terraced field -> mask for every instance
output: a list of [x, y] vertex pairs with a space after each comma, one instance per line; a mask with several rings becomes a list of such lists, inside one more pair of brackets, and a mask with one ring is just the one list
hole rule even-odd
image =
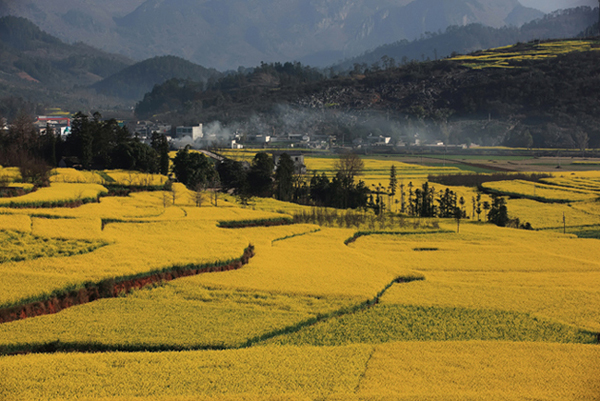
[[[6, 310], [96, 288], [159, 273], [163, 278], [141, 289], [118, 291], [57, 312], [0, 324], [0, 400], [441, 400], [521, 400], [526, 399], [597, 400], [600, 393], [600, 311], [600, 250], [596, 241], [550, 230], [530, 231], [498, 227], [466, 218], [457, 234], [455, 220], [419, 221], [404, 217], [378, 228], [304, 224], [263, 227], [227, 228], [220, 222], [291, 218], [293, 213], [310, 208], [271, 200], [257, 200], [251, 207], [241, 207], [233, 197], [221, 196], [218, 206], [194, 207], [193, 194], [176, 184], [175, 193], [160, 191], [133, 193], [126, 197], [108, 197], [74, 208], [37, 208], [0, 206], [0, 275], [0, 309]], [[557, 228], [554, 216], [571, 210], [571, 229], [600, 225], [600, 208], [594, 197], [579, 199], [580, 194], [595, 190], [595, 177], [555, 177], [540, 185], [564, 192], [567, 203], [541, 203], [532, 199], [509, 199], [509, 213], [531, 221], [534, 228]], [[51, 199], [69, 199], [85, 185], [103, 192], [99, 174], [62, 172], [72, 178], [57, 179], [47, 191], [36, 191], [39, 203]], [[385, 185], [392, 161], [371, 160], [364, 176]], [[398, 164], [401, 180], [420, 184], [433, 169]], [[254, 252], [248, 263], [224, 272], [209, 267], [235, 263], [251, 244]], [[130, 174], [121, 172], [112, 179], [125, 183]], [[476, 192], [470, 188], [453, 188], [469, 197]], [[320, 159], [312, 165], [327, 170], [328, 164]], [[152, 185], [163, 180], [141, 181]]]
[[531, 60], [538, 60], [550, 58], [554, 58], [560, 55], [574, 52], [593, 51], [600, 50], [599, 42], [591, 40], [568, 40], [564, 41], [552, 41], [535, 44], [533, 43], [514, 45], [482, 51], [468, 55], [463, 55], [451, 58], [450, 60], [459, 61], [465, 66], [475, 69], [492, 68], [520, 68], [515, 63]]

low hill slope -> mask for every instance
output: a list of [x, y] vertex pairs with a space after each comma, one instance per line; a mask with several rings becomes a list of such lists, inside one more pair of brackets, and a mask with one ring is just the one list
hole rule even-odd
[[213, 69], [208, 69], [175, 56], [163, 56], [146, 60], [128, 67], [117, 73], [96, 83], [92, 86], [98, 93], [111, 96], [128, 99], [139, 100], [157, 84], [161, 84], [170, 79], [174, 78], [204, 82], [211, 78], [218, 78], [221, 74]]

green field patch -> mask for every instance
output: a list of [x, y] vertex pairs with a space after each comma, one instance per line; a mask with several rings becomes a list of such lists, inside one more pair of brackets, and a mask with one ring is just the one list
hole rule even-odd
[[337, 346], [358, 343], [376, 344], [397, 341], [451, 341], [484, 340], [571, 343], [597, 343], [597, 335], [566, 325], [543, 320], [526, 313], [447, 307], [429, 307], [394, 305], [377, 305], [368, 309], [355, 313], [328, 320], [301, 330], [296, 333], [274, 338], [267, 342], [288, 345]]
[[577, 229], [578, 228], [573, 229], [569, 229], [569, 231], [567, 232], [577, 235], [577, 237], [582, 238], [600, 239], [600, 227], [596, 226], [592, 227], [588, 227], [584, 228], [584, 227]]
[[0, 242], [2, 246], [0, 250], [0, 263], [29, 260], [44, 257], [63, 257], [83, 254], [91, 252], [107, 244], [106, 242], [100, 241], [76, 240], [49, 238], [40, 237], [27, 233], [12, 231], [0, 231]]

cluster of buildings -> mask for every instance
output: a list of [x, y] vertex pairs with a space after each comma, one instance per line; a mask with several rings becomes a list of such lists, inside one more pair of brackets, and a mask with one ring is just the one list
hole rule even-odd
[[[149, 121], [137, 121], [124, 124], [144, 142], [150, 143], [152, 134], [156, 132], [166, 136], [172, 149], [179, 149], [189, 145], [197, 149], [215, 146], [223, 148], [240, 149], [245, 147], [260, 148], [329, 149], [338, 145], [349, 145], [347, 144], [339, 144], [335, 135], [302, 134], [296, 133], [262, 134], [251, 134], [240, 131], [218, 130], [210, 129], [209, 132], [205, 132], [202, 124], [194, 126], [177, 126]], [[54, 132], [64, 136], [69, 135], [71, 128], [71, 118], [62, 116], [38, 116], [35, 122], [36, 126], [41, 133], [45, 133], [47, 127], [53, 128]], [[393, 145], [391, 137], [377, 136], [370, 136], [353, 141], [352, 145], [357, 148], [376, 146], [389, 146]]]
[[152, 133], [156, 132], [166, 135], [173, 149], [181, 148], [188, 144], [197, 148], [216, 146], [224, 148], [241, 149], [245, 147], [258, 148], [300, 148], [323, 149], [331, 148], [336, 142], [336, 137], [331, 135], [315, 135], [288, 133], [275, 135], [257, 134], [249, 134], [239, 130], [232, 132], [228, 130], [211, 130], [205, 132], [202, 124], [195, 126], [180, 126], [176, 127], [148, 121], [139, 121], [134, 125], [130, 127], [131, 131], [136, 133], [142, 140], [150, 140]]
[[45, 134], [47, 128], [50, 127], [55, 133], [59, 134], [64, 137], [70, 134], [71, 126], [71, 118], [63, 116], [38, 116], [34, 124], [40, 133]]

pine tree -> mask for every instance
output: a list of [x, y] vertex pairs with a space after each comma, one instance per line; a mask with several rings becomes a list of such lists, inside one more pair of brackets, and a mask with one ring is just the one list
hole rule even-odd
[[[390, 171], [390, 176], [388, 190], [389, 196], [390, 194], [391, 202], [393, 203], [397, 188], [398, 182], [396, 174], [396, 170], [395, 165], [392, 165]], [[390, 204], [389, 210], [391, 211], [391, 206]]]

